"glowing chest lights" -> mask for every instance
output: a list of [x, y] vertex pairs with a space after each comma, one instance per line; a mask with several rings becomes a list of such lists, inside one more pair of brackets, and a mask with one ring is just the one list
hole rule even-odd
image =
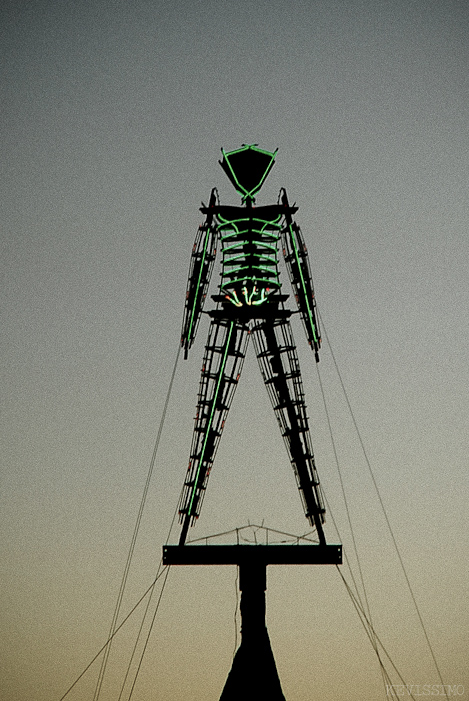
[[278, 244], [281, 228], [279, 214], [271, 218], [262, 218], [258, 216], [246, 216], [246, 208], [239, 208], [243, 215], [233, 219], [233, 210], [238, 208], [230, 207], [229, 218], [225, 218], [224, 212], [217, 211], [218, 229], [222, 246], [221, 293], [236, 306], [251, 305], [260, 305], [266, 300], [268, 295], [280, 288], [278, 265]]

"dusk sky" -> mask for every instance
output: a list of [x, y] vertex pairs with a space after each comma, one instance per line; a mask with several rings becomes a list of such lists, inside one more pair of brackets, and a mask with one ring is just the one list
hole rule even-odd
[[[1, 255], [2, 326], [1, 475], [0, 699], [7, 701], [58, 701], [106, 640], [178, 348], [190, 254], [201, 215], [198, 209], [215, 185], [224, 204], [241, 202], [219, 165], [220, 152], [254, 142], [266, 150], [279, 149], [275, 165], [257, 199], [258, 205], [276, 202], [280, 187], [286, 187], [308, 246], [318, 307], [444, 682], [459, 687], [459, 698], [469, 699], [468, 543], [469, 289], [468, 185], [469, 7], [465, 0], [311, 0], [269, 1], [149, 0], [4, 0], [0, 11], [2, 168]], [[387, 697], [377, 660], [335, 567], [269, 567], [266, 622], [287, 701], [373, 701]], [[136, 701], [218, 701], [240, 639], [235, 567], [172, 568], [132, 698]], [[188, 538], [198, 538], [254, 523], [299, 535], [308, 531], [295, 480], [251, 346], [214, 465], [200, 519]], [[376, 629], [408, 685], [440, 684], [337, 377], [329, 344], [324, 342], [319, 366]], [[188, 360], [180, 358], [122, 610], [127, 614], [154, 579], [187, 469], [208, 317], [203, 318]], [[297, 316], [292, 323], [300, 357], [319, 477], [345, 549], [355, 559], [314, 359]], [[116, 637], [100, 701], [117, 701], [140, 620], [140, 608]], [[92, 701], [99, 669], [98, 661], [67, 696], [70, 701]], [[325, 528], [328, 542], [340, 542], [329, 512]], [[169, 542], [177, 542], [180, 527], [174, 526]], [[281, 269], [285, 292], [289, 291], [288, 275]], [[218, 268], [210, 292], [216, 293]]]

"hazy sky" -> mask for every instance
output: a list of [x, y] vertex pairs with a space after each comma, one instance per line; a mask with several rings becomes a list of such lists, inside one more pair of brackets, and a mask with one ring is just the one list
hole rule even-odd
[[[279, 150], [276, 164], [257, 200], [261, 205], [275, 201], [281, 186], [300, 207], [297, 217], [309, 248], [318, 304], [445, 682], [469, 690], [467, 670], [468, 628], [468, 306], [468, 94], [469, 10], [465, 0], [349, 0], [234, 1], [3, 0], [1, 12], [2, 196], [2, 333], [1, 608], [2, 616], [0, 697], [6, 701], [57, 701], [105, 641], [177, 351], [191, 248], [201, 216], [197, 209], [217, 185], [222, 202], [238, 204], [239, 199], [217, 162], [221, 151], [249, 143]], [[385, 696], [379, 667], [335, 568], [276, 568], [268, 568], [267, 625], [287, 701], [374, 701]], [[236, 570], [229, 568], [173, 568], [134, 694], [134, 701], [218, 700], [230, 667], [235, 644]], [[293, 475], [251, 347], [209, 484], [201, 518], [190, 538], [262, 521], [270, 527], [299, 534], [308, 530]], [[439, 684], [380, 510], [327, 347], [324, 343], [320, 366], [377, 630], [409, 684]], [[152, 581], [178, 500], [188, 461], [200, 367], [208, 325], [204, 317], [188, 361], [180, 359], [124, 606], [127, 612]], [[353, 552], [314, 362], [298, 319], [293, 322], [300, 355], [319, 475], [348, 553]], [[117, 639], [101, 700], [117, 699], [138, 623], [133, 617]], [[98, 671], [95, 665], [67, 698], [91, 701]], [[325, 526], [328, 541], [338, 541], [330, 516]]]

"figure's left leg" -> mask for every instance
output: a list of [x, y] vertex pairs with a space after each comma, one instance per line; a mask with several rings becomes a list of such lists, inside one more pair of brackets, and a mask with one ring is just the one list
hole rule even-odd
[[260, 367], [292, 464], [304, 506], [306, 516], [316, 530], [321, 544], [326, 544], [323, 528], [325, 510], [323, 504], [310, 436], [299, 363], [290, 324], [287, 319], [257, 320], [252, 329], [253, 341]]
[[199, 516], [210, 472], [226, 419], [242, 368], [249, 336], [247, 325], [235, 319], [221, 318], [214, 318], [211, 322], [203, 363], [190, 459], [179, 507], [180, 520], [183, 525], [179, 542], [182, 546], [185, 542], [189, 527]]

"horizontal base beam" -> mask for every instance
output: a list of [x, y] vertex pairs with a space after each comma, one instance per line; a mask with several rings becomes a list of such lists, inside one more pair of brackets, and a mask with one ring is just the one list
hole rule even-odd
[[282, 565], [326, 564], [333, 565], [342, 564], [342, 545], [318, 545], [314, 544], [282, 545], [256, 545], [245, 544], [241, 545], [193, 545], [173, 546], [167, 545], [163, 547], [163, 565], [240, 565], [249, 564]]

